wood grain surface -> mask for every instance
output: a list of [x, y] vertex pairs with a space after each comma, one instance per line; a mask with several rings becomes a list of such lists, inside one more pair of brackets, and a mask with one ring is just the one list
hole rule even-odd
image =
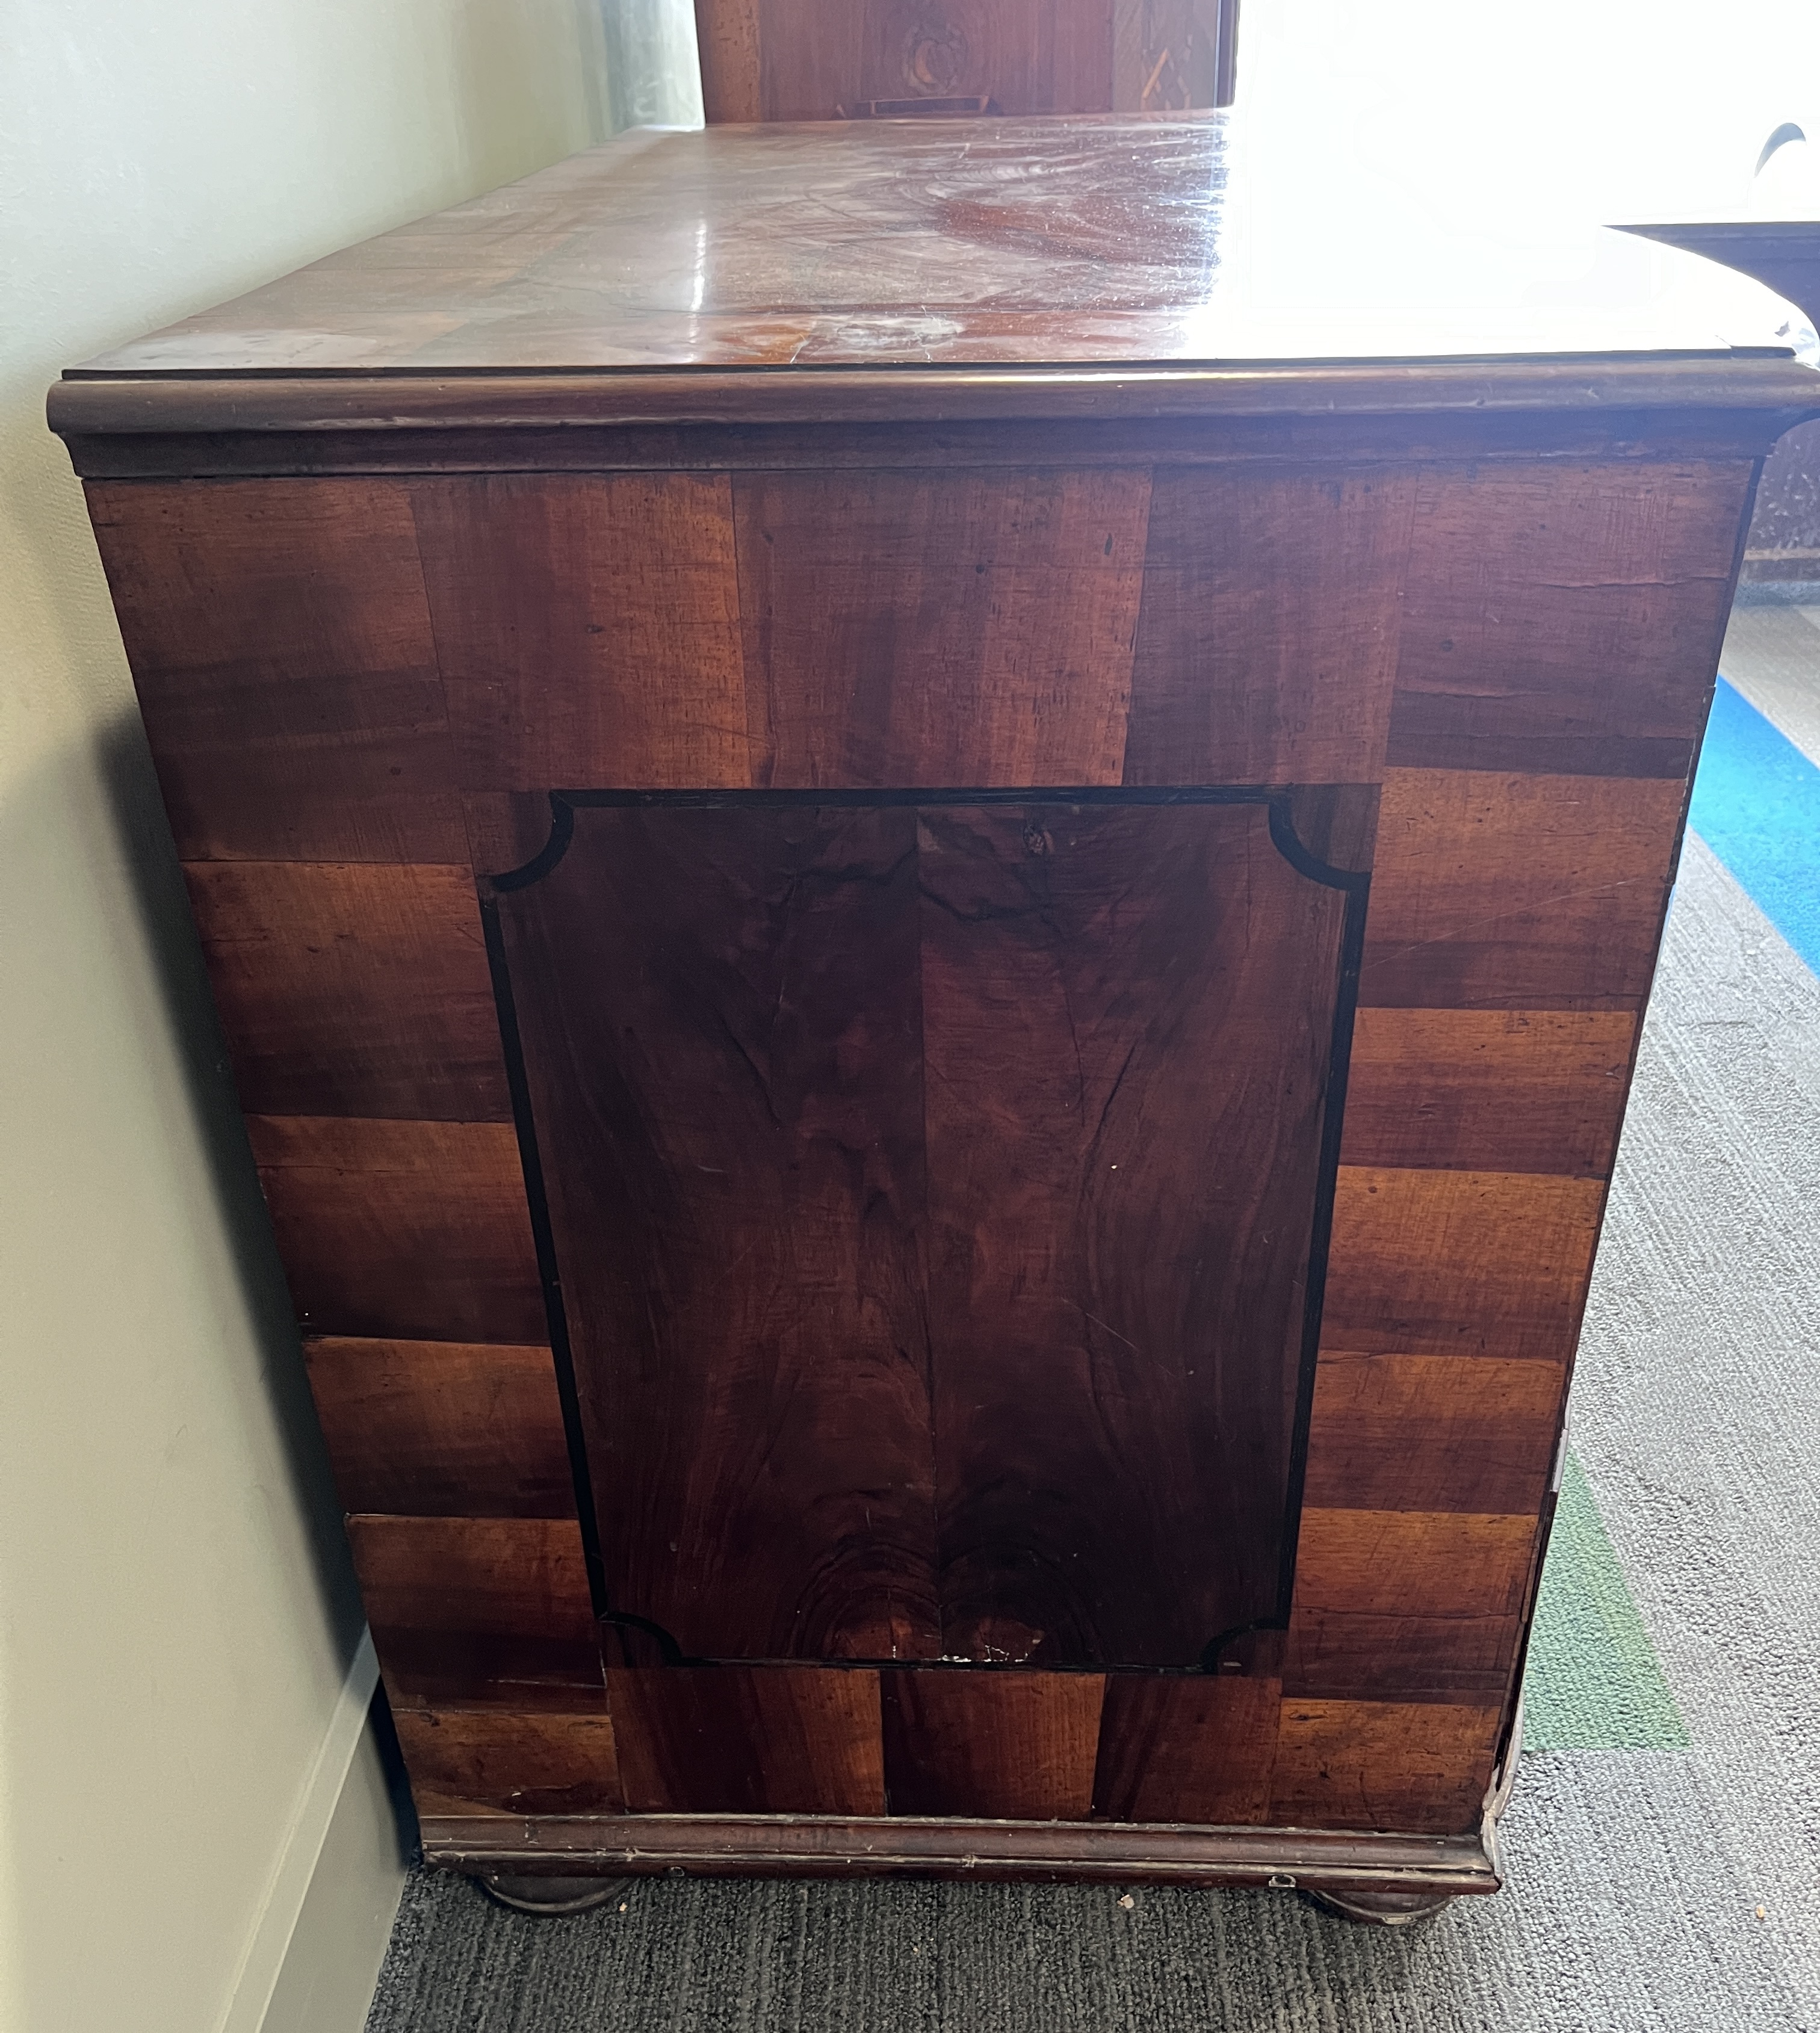
[[[1152, 484], [1142, 614], [1138, 631], [1124, 777], [1129, 784], [1374, 782], [1381, 773], [1398, 657], [1401, 586], [1415, 489], [1409, 476], [1386, 472], [1296, 477], [1162, 467]], [[1335, 540], [1311, 545], [1305, 534], [1321, 523]]]
[[[290, 382], [335, 383], [327, 415], [392, 429], [415, 402], [448, 395], [481, 409], [517, 438], [519, 471], [562, 456], [536, 437], [539, 373], [645, 372], [638, 388], [596, 387], [609, 417], [757, 421], [781, 400], [827, 422], [908, 418], [941, 429], [957, 414], [1004, 414], [1004, 388], [976, 371], [1007, 369], [1011, 382], [1076, 364], [1078, 381], [1043, 413], [1065, 423], [1118, 413], [1133, 369], [1185, 380], [1192, 412], [1207, 416], [1245, 399], [1313, 422], [1279, 449], [1290, 462], [1323, 443], [1324, 379], [1369, 366], [1380, 401], [1420, 414], [1445, 365], [1478, 428], [1527, 384], [1534, 408], [1519, 440], [1530, 462], [1546, 459], [1578, 416], [1604, 410], [1598, 432], [1641, 472], [1690, 416], [1706, 421], [1713, 454], [1749, 465], [1777, 433], [1814, 410], [1811, 378], [1778, 339], [1773, 305], [1754, 316], [1717, 299], [1694, 256], [1656, 253], [1683, 286], [1606, 294], [1558, 286], [1601, 253], [1593, 230], [1560, 220], [1500, 243], [1470, 211], [1440, 215], [1376, 148], [1355, 151], [1345, 204], [1329, 178], [1272, 175], [1270, 150], [1234, 149], [1223, 116], [1196, 114], [901, 121], [631, 131], [464, 205], [405, 226], [85, 364], [60, 385], [55, 426], [77, 436], [110, 422], [125, 435], [253, 432], [274, 421]], [[1614, 372], [1638, 369], [1664, 388], [1658, 402], [1612, 400]], [[1379, 447], [1411, 463], [1432, 449], [1419, 430], [1402, 430]], [[395, 389], [389, 409], [371, 403], [371, 384], [416, 374], [444, 389]], [[872, 380], [863, 403], [815, 370], [831, 367]], [[815, 9], [818, 46], [837, 48], [842, 16]], [[193, 420], [159, 410], [158, 396], [181, 379]], [[193, 472], [212, 446], [169, 447]], [[1357, 260], [1360, 219], [1369, 219], [1372, 260]], [[1534, 403], [1535, 365], [1556, 378]]]
[[412, 491], [459, 781], [471, 789], [540, 791], [565, 786], [740, 787], [750, 778], [730, 489], [725, 475], [631, 474], [575, 477], [511, 474], [417, 482]]
[[1370, 930], [1360, 991], [1361, 1006], [1552, 1009], [1638, 1009], [1650, 984], [1678, 844], [1686, 781], [1452, 770], [1387, 769], [1380, 808]]
[[1294, 1610], [1283, 1670], [1284, 1694], [1291, 1702], [1312, 1697], [1498, 1702], [1504, 1696], [1519, 1645], [1524, 1595], [1538, 1538], [1534, 1516], [1309, 1509], [1302, 1513]]
[[1279, 1825], [1364, 1829], [1468, 1830], [1480, 1821], [1504, 1713], [1501, 1704], [1381, 1702], [1286, 1698], [1283, 1705], [1271, 1792], [1271, 1819]]
[[1326, 1069], [1335, 1012], [1343, 897], [1300, 876], [1274, 848], [1261, 807], [1197, 805], [1070, 813], [1061, 808], [930, 808], [921, 818], [925, 1108], [933, 1218], [931, 1311], [945, 1653], [1044, 1664], [1192, 1664], [1216, 1633], [1271, 1614], [1275, 1605]]
[[1358, 1013], [1351, 1054], [1343, 1158], [1350, 1166], [1609, 1177], [1627, 1094], [1638, 1023], [1624, 1011], [1470, 1010], [1363, 1009]]
[[578, 812], [575, 844], [550, 877], [500, 901], [615, 1606], [658, 1622], [688, 1653], [717, 1657], [937, 1657], [940, 1649], [935, 1586], [915, 814], [912, 811], [607, 810]]
[[466, 859], [437, 657], [406, 489], [393, 482], [269, 478], [236, 485], [191, 481], [88, 489], [89, 507], [177, 844], [182, 859], [455, 863]]
[[511, 1119], [496, 1019], [470, 871], [458, 867], [215, 861], [189, 865], [185, 871], [243, 1106], [251, 1114], [501, 1121]]
[[1107, 1676], [1094, 1790], [1094, 1815], [1109, 1821], [1197, 1822], [1216, 1825], [1259, 1824], [1268, 1820], [1279, 1728], [1281, 1685], [1277, 1679], [1223, 1673], [1180, 1677], [1115, 1674]]
[[1223, 0], [1079, 0], [1059, 8], [1035, 0], [946, 0], [912, 14], [887, 0], [868, 0], [832, 13], [809, 0], [695, 0], [705, 109], [710, 122], [826, 120], [876, 112], [897, 117], [942, 110], [970, 99], [1002, 113], [1154, 112], [1230, 103], [1235, 4]]
[[307, 1332], [345, 1336], [530, 1344], [548, 1332], [515, 1135], [511, 1125], [249, 1116], [249, 1136], [300, 1322]]
[[1557, 1361], [1509, 1359], [1484, 1355], [1423, 1355], [1354, 1353], [1327, 1347], [1320, 1352], [1311, 1420], [1304, 1500], [1308, 1506], [1366, 1511], [1538, 1515], [1548, 1485], [1565, 1393], [1563, 1368]]
[[1350, 1351], [1504, 1357], [1569, 1362], [1574, 1349], [1605, 1193], [1601, 1181], [1522, 1174], [1436, 1172], [1342, 1166], [1339, 1171], [1323, 1324], [1324, 1345]]
[[1343, 900], [1283, 859], [1259, 805], [578, 810], [572, 844], [550, 874], [499, 900], [599, 1499], [612, 1600], [700, 1656], [1192, 1664], [1213, 1635], [1275, 1608]]
[[1091, 1810], [1104, 1679], [1097, 1674], [911, 1670], [882, 1675], [885, 1777], [893, 1814], [1040, 1820], [1084, 1819]]
[[547, 1347], [316, 1336], [305, 1343], [307, 1371], [342, 1503], [346, 1511], [424, 1515], [566, 1518], [575, 1515], [575, 1497], [551, 1350]]
[[1020, 474], [752, 474], [736, 481], [742, 624], [755, 783], [781, 787], [1116, 784], [1123, 767], [1133, 645], [1144, 573], [1149, 471], [1050, 470]]
[[[885, 0], [871, 0], [831, 13], [810, 0], [697, 0], [698, 34], [703, 50], [703, 96], [709, 120], [827, 121], [877, 107], [911, 114], [919, 103], [984, 100], [1005, 113], [1088, 113], [1213, 103], [1216, 5], [1176, 7], [1174, 58], [1167, 39], [1154, 53], [1152, 69], [1170, 74], [1115, 91], [1114, 36], [1134, 17], [1141, 51], [1149, 50], [1140, 31], [1149, 10], [1131, 2], [1054, 7], [1037, 0], [946, 0], [915, 13]], [[1137, 67], [1134, 58], [1118, 73], [1119, 84]]]
[[579, 1528], [572, 1520], [392, 1517], [357, 1514], [348, 1520], [348, 1533], [374, 1642], [393, 1701], [403, 1705], [494, 1705], [512, 1712], [544, 1709], [564, 1713], [605, 1709], [604, 1679]]
[[490, 1810], [511, 1815], [616, 1814], [624, 1810], [612, 1720], [605, 1712], [561, 1713], [399, 1706], [392, 1712], [399, 1743], [410, 1771], [416, 1804], [422, 1814], [459, 1814]]
[[608, 1677], [627, 1806], [636, 1813], [727, 1811], [745, 1814], [880, 1814], [886, 1810], [878, 1675], [871, 1670], [773, 1667], [609, 1670]]
[[[1224, 142], [1206, 122], [1036, 129], [991, 120], [630, 139], [179, 328], [58, 395], [85, 462], [185, 478], [95, 486], [90, 499], [294, 1295], [382, 1663], [425, 1810], [506, 1826], [661, 1824], [652, 1853], [803, 1865], [818, 1841], [946, 1869], [970, 1818], [1006, 1869], [1167, 1862], [1223, 1869], [1208, 1825], [1391, 1857], [1475, 1840], [1531, 1599], [1564, 1395], [1755, 457], [1810, 396], [1792, 362], [1728, 354], [1500, 358], [1495, 309], [1480, 362], [1372, 364], [1343, 305], [1294, 328], [1326, 361], [1205, 364], [1207, 300], [1223, 243]], [[1190, 1661], [1217, 1631], [1274, 1613], [1343, 900], [1283, 859], [1259, 805], [575, 807], [574, 844], [542, 881], [493, 890], [551, 839], [552, 792], [796, 792], [1280, 784], [1306, 848], [1372, 880], [1289, 1627], [1235, 1639], [1218, 1675], [1107, 1670]], [[1160, 4], [1083, 38], [958, 0], [915, 24], [926, 95], [987, 67], [1054, 92], [1088, 73], [1174, 105], [1193, 22]], [[475, 880], [505, 936], [614, 1607], [655, 1619], [690, 1656], [594, 1613]], [[792, 0], [705, 6], [710, 91], [755, 62]], [[1229, 264], [1222, 299], [1268, 334], [1271, 307]], [[857, 15], [824, 36], [826, 80], [854, 58]]]
[[1391, 731], [1390, 762], [1407, 768], [1687, 780], [1703, 723], [1733, 583], [1734, 552], [1752, 477], [1742, 462], [1716, 462], [1631, 470], [1555, 462], [1427, 476], [1417, 495]]

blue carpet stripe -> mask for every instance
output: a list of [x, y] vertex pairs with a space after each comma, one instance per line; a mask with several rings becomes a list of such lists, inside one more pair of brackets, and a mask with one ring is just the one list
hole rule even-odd
[[1721, 676], [1694, 786], [1690, 822], [1810, 969], [1820, 975], [1820, 769]]

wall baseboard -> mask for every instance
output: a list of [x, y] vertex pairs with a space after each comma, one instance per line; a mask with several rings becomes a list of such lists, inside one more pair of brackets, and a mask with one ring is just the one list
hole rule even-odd
[[379, 1753], [368, 1721], [379, 1675], [370, 1634], [363, 1634], [271, 1874], [219, 2033], [361, 2033], [406, 1874]]

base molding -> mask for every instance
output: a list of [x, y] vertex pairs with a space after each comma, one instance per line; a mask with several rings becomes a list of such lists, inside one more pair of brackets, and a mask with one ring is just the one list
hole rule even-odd
[[1502, 1884], [1491, 1817], [1474, 1833], [1451, 1836], [1268, 1828], [945, 1819], [694, 1815], [536, 1816], [428, 1814], [421, 1821], [425, 1861], [467, 1874], [572, 1878], [660, 1873], [831, 1877], [911, 1874], [961, 1878], [1159, 1882], [1444, 1896], [1496, 1892]]

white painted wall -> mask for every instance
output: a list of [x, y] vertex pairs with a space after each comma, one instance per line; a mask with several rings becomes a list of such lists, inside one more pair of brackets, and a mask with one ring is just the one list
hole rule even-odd
[[[274, 1260], [80, 492], [42, 418], [44, 389], [63, 366], [358, 239], [534, 170], [598, 137], [607, 102], [594, 0], [0, 0], [0, 2026], [8, 2033], [197, 2033], [257, 2025], [275, 1982], [278, 2018], [318, 2033], [358, 2027], [396, 1881], [369, 1747], [355, 1754], [350, 1809], [325, 1831], [319, 1772], [361, 1625]], [[301, 1889], [286, 1840], [299, 1828], [336, 1863], [298, 1924], [312, 1967], [275, 1967]]]
[[1777, 126], [1793, 121], [1820, 144], [1820, 9], [1796, 0], [1523, 0], [1522, 6], [1459, 0], [1241, 0], [1238, 57], [1238, 103], [1247, 117], [1279, 120], [1343, 193], [1351, 164], [1402, 155], [1414, 185], [1441, 210], [1495, 193], [1503, 209], [1593, 222], [1727, 215], [1732, 206], [1751, 208], [1758, 153]]

